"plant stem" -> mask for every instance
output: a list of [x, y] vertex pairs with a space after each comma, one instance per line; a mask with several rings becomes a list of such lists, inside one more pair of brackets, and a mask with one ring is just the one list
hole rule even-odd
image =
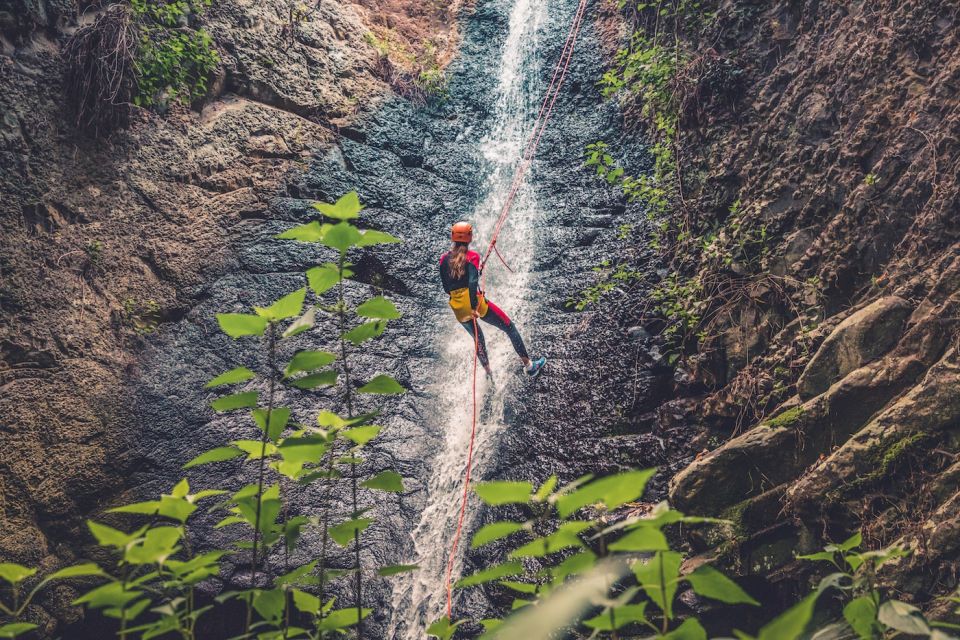
[[[268, 329], [268, 360], [267, 364], [269, 380], [267, 410], [264, 427], [261, 439], [261, 447], [259, 463], [257, 501], [251, 559], [251, 588], [255, 588], [258, 569], [258, 550], [262, 504], [263, 487], [266, 467], [266, 450], [274, 398], [276, 382], [275, 366], [276, 354], [276, 326], [271, 322]], [[252, 619], [252, 602], [248, 602], [246, 631], [249, 632]]]

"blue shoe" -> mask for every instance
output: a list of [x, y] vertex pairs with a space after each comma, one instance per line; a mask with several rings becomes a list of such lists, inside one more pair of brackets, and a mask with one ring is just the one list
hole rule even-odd
[[536, 377], [539, 374], [546, 362], [546, 357], [541, 357], [536, 360], [532, 362], [530, 366], [526, 370], [527, 375], [532, 378]]

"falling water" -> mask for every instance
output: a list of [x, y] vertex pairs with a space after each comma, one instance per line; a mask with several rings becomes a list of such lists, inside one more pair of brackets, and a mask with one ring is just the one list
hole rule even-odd
[[[412, 537], [418, 571], [407, 575], [394, 591], [390, 638], [422, 639], [425, 625], [444, 614], [446, 565], [462, 494], [462, 485], [471, 428], [470, 367], [464, 366], [470, 337], [453, 323], [443, 341], [442, 355], [432, 395], [438, 399], [435, 414], [446, 437], [433, 462], [426, 507]], [[472, 215], [476, 230], [474, 248], [481, 251], [486, 248], [536, 117], [544, 87], [538, 53], [538, 35], [549, 11], [545, 0], [503, 0], [511, 3], [509, 32], [502, 49], [493, 124], [480, 146], [487, 165], [485, 196]], [[523, 302], [528, 293], [530, 261], [534, 239], [532, 232], [540, 216], [533, 189], [521, 188], [497, 248], [509, 259], [513, 274], [491, 261], [486, 282], [490, 299], [503, 308], [523, 329], [525, 316]], [[478, 421], [474, 457], [474, 479], [482, 478], [489, 461], [495, 453], [500, 433], [509, 426], [502, 421], [506, 381], [519, 373], [519, 362], [505, 336], [487, 328], [487, 344], [499, 386], [489, 389], [480, 368], [478, 395], [482, 406]], [[468, 547], [472, 510], [468, 509], [463, 535], [453, 573], [454, 580], [460, 575], [463, 550]]]

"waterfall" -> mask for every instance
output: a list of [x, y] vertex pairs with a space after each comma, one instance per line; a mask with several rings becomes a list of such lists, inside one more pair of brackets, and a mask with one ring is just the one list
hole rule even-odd
[[[435, 414], [438, 429], [445, 434], [441, 450], [434, 455], [426, 506], [412, 534], [415, 562], [421, 569], [397, 580], [392, 600], [391, 638], [423, 639], [425, 626], [444, 614], [446, 565], [462, 494], [462, 486], [471, 426], [469, 337], [451, 316], [431, 393], [437, 400]], [[475, 227], [474, 249], [481, 252], [486, 248], [535, 120], [544, 88], [537, 38], [549, 12], [545, 0], [503, 0], [510, 12], [509, 31], [499, 58], [496, 101], [489, 133], [478, 143], [487, 165], [483, 198], [471, 217]], [[524, 331], [525, 305], [529, 292], [529, 272], [535, 239], [533, 232], [540, 217], [533, 188], [521, 188], [498, 246], [514, 270], [512, 274], [493, 258], [488, 265], [487, 286], [490, 300], [499, 305], [516, 321], [532, 353], [536, 353], [536, 345], [531, 344], [531, 331]], [[482, 479], [489, 461], [496, 453], [499, 434], [510, 426], [503, 422], [503, 408], [509, 380], [523, 373], [507, 338], [494, 329], [486, 328], [487, 345], [498, 386], [489, 388], [480, 367], [478, 397], [483, 407], [478, 419], [474, 458], [474, 480]], [[454, 567], [454, 580], [461, 574], [463, 553], [468, 549], [472, 518], [478, 507], [476, 496], [471, 494], [457, 561]]]

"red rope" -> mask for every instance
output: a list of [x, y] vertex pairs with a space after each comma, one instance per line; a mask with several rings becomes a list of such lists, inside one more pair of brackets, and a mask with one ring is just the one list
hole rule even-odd
[[[521, 162], [515, 173], [508, 196], [499, 215], [490, 243], [481, 263], [481, 272], [493, 251], [508, 270], [513, 271], [496, 248], [496, 243], [527, 170], [531, 164], [553, 110], [569, 68], [572, 58], [577, 37], [581, 28], [588, 0], [580, 0], [567, 38], [524, 151]], [[473, 324], [475, 344], [472, 375], [472, 423], [461, 504], [455, 533], [448, 561], [446, 574], [447, 618], [452, 622], [452, 573], [463, 526], [468, 500], [477, 422], [477, 376], [479, 349], [479, 330], [476, 317], [473, 317]]]

